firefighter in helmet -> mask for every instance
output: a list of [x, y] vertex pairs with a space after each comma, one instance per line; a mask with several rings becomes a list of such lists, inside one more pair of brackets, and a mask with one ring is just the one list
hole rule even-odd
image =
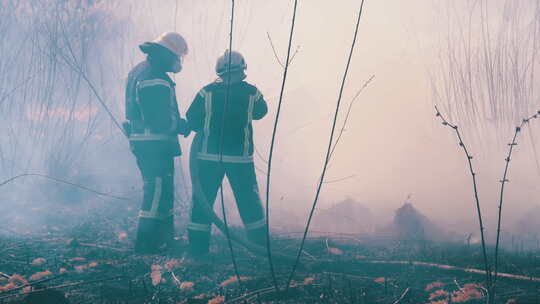
[[[191, 253], [195, 255], [208, 253], [211, 229], [211, 219], [206, 216], [201, 204], [213, 205], [224, 176], [226, 176], [232, 188], [238, 209], [249, 239], [253, 242], [263, 246], [266, 241], [266, 221], [259, 194], [253, 159], [254, 150], [252, 121], [262, 119], [267, 114], [267, 105], [260, 91], [254, 86], [245, 81], [246, 62], [240, 53], [227, 51], [217, 61], [215, 70], [219, 78], [201, 89], [187, 111], [186, 116], [190, 129], [196, 132], [191, 151], [198, 174], [192, 174], [193, 194], [193, 202], [188, 232]], [[196, 191], [198, 185], [202, 191]]]
[[140, 50], [147, 55], [146, 60], [135, 66], [130, 72], [127, 80], [125, 105], [127, 122], [124, 127], [129, 139], [130, 147], [135, 157], [144, 182], [143, 189], [143, 201], [139, 213], [138, 227], [135, 244], [135, 251], [141, 253], [156, 253], [161, 249], [171, 244], [174, 234], [173, 211], [174, 195], [174, 158], [181, 155], [178, 134], [186, 136], [190, 133], [185, 120], [180, 117], [175, 92], [175, 84], [169, 76], [168, 72], [177, 73], [181, 71], [183, 58], [188, 52], [187, 44], [183, 37], [177, 33], [168, 32], [163, 34], [153, 41], [145, 43], [139, 46]]

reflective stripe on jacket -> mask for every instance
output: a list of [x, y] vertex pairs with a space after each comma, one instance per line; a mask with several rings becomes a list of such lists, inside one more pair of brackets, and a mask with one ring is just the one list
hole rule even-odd
[[131, 126], [131, 133], [129, 138], [132, 149], [145, 148], [153, 149], [147, 145], [159, 145], [161, 150], [163, 150], [163, 143], [167, 146], [165, 150], [173, 156], [177, 156], [181, 154], [180, 146], [177, 137], [180, 119], [175, 92], [175, 84], [165, 72], [156, 70], [147, 61], [143, 61], [133, 68], [129, 73], [126, 88], [126, 97], [125, 101], [126, 117], [130, 122]]
[[[187, 112], [186, 116], [191, 129], [202, 134], [202, 142], [198, 150], [197, 158], [212, 161], [220, 161], [242, 163], [253, 161], [253, 134], [252, 121], [262, 119], [267, 114], [267, 104], [259, 90], [254, 86], [244, 81], [230, 84], [228, 104], [225, 111], [226, 92], [227, 88], [226, 83], [219, 80], [206, 86], [199, 91]], [[220, 158], [220, 148], [222, 153]]]

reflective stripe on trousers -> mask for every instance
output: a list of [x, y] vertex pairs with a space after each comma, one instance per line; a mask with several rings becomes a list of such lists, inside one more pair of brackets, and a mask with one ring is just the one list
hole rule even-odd
[[160, 208], [160, 203], [162, 198], [163, 186], [163, 179], [156, 176], [154, 184], [153, 197], [150, 210], [149, 211], [141, 209], [139, 212], [139, 217], [142, 218], [160, 219], [162, 220], [168, 217], [173, 215], [173, 209], [168, 210], [168, 212], [157, 213]]
[[159, 154], [137, 155], [137, 163], [141, 172], [144, 181], [143, 190], [143, 201], [140, 209], [139, 218], [166, 219], [172, 216], [174, 201], [174, 158]]

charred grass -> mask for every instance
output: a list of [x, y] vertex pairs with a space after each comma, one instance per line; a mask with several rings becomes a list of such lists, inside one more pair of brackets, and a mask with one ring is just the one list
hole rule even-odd
[[[337, 235], [317, 236], [308, 239], [300, 266], [289, 289], [285, 291], [284, 285], [292, 266], [291, 262], [276, 261], [275, 267], [281, 291], [276, 292], [273, 286], [266, 258], [258, 257], [239, 247], [235, 248], [241, 279], [240, 285], [235, 276], [226, 240], [221, 234], [214, 235], [211, 255], [196, 260], [186, 256], [187, 241], [179, 226], [176, 246], [160, 255], [139, 255], [132, 251], [132, 238], [136, 225], [136, 209], [123, 206], [112, 212], [108, 209], [88, 213], [84, 218], [76, 221], [56, 220], [30, 232], [22, 232], [14, 227], [0, 237], [0, 303], [253, 303], [485, 303], [486, 292], [482, 273], [469, 272], [465, 269], [482, 269], [483, 262], [480, 246], [474, 245], [361, 237], [354, 235]], [[540, 276], [540, 256], [538, 252], [516, 253], [503, 251], [499, 272], [520, 275], [519, 278], [499, 278], [497, 303], [540, 303], [540, 282], [535, 279]], [[292, 256], [299, 245], [300, 239], [290, 234], [275, 233], [272, 249]]]

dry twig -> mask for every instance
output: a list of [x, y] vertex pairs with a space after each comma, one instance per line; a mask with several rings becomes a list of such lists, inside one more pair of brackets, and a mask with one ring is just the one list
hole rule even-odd
[[[279, 56], [278, 56], [274, 45], [270, 35], [268, 31], [267, 33], [267, 37], [269, 41], [271, 47], [276, 60], [281, 67], [284, 68], [286, 68], [285, 67], [279, 58]], [[293, 54], [288, 62], [288, 65], [292, 64], [293, 61], [297, 53], [299, 52], [300, 46], [297, 46], [294, 53]]]
[[457, 125], [455, 125], [447, 121], [435, 105], [436, 115], [442, 120], [442, 124], [454, 130], [459, 141], [459, 145], [463, 150], [467, 158], [469, 169], [472, 179], [475, 200], [480, 229], [481, 240], [485, 271], [486, 271], [486, 283], [489, 289], [491, 285], [491, 274], [487, 257], [486, 247], [484, 233], [484, 228], [481, 211], [480, 202], [478, 194], [476, 178], [476, 174], [474, 171], [472, 163], [473, 156], [469, 152], [467, 148], [462, 139], [462, 137]]
[[400, 298], [399, 298], [394, 302], [392, 303], [395, 304], [399, 304], [407, 295], [410, 289], [409, 287], [407, 288], [406, 288], [404, 292], [401, 294]]
[[[532, 119], [536, 119], [540, 115], [540, 111], [537, 111], [536, 113], [522, 120], [521, 124], [515, 128], [515, 131], [512, 140], [508, 145], [509, 147], [507, 156], [505, 159], [505, 167], [502, 178], [499, 182], [501, 183], [500, 192], [498, 211], [497, 231], [495, 251], [494, 270], [493, 283], [495, 283], [497, 279], [498, 271], [498, 264], [499, 248], [501, 227], [502, 213], [502, 207], [503, 203], [505, 186], [509, 181], [507, 178], [508, 171], [512, 155], [514, 148], [517, 144], [516, 140], [518, 135], [522, 130], [525, 124], [529, 124]], [[494, 290], [492, 290], [492, 295], [494, 295]], [[493, 288], [496, 286], [494, 284]]]
[[280, 116], [284, 92], [290, 60], [290, 55], [293, 36], [294, 32], [298, 0], [295, 0], [293, 9], [293, 13], [291, 23], [286, 61], [284, 68], [279, 98], [278, 105], [273, 128], [266, 174], [266, 202], [265, 206], [266, 222], [266, 246], [270, 269], [274, 285], [276, 292], [279, 292], [279, 288], [276, 277], [273, 263], [270, 239], [269, 203], [270, 191], [270, 182], [272, 162], [277, 129]]
[[10, 178], [1, 182], [0, 183], [0, 187], [5, 185], [17, 179], [28, 176], [35, 176], [44, 178], [55, 181], [56, 182], [66, 184], [94, 193], [98, 195], [112, 198], [120, 200], [131, 200], [128, 198], [106, 193], [89, 188], [79, 184], [74, 183], [57, 178], [50, 176], [42, 174], [32, 173], [24, 173], [26, 174], [21, 174]]
[[305, 228], [302, 240], [296, 258], [295, 262], [290, 273], [286, 287], [288, 290], [295, 272], [298, 265], [309, 230], [309, 228], [318, 200], [322, 187], [330, 159], [333, 140], [336, 128], [337, 120], [340, 108], [342, 96], [348, 73], [352, 57], [356, 44], [359, 26], [361, 20], [364, 3], [366, 1], [362, 0], [360, 4], [355, 30], [344, 73], [342, 79], [335, 110], [326, 155], [325, 160], [315, 196]]

